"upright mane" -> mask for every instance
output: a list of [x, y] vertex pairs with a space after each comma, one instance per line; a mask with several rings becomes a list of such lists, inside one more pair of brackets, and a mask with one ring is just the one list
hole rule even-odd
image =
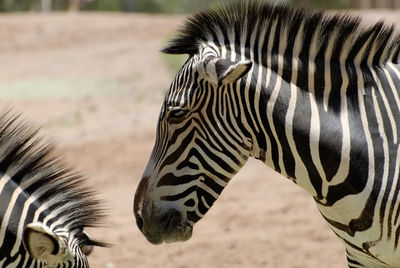
[[[17, 116], [13, 115], [9, 112], [0, 112], [0, 200], [8, 197], [7, 189], [12, 189], [19, 186], [21, 192], [18, 198], [26, 199], [30, 197], [33, 201], [31, 205], [43, 209], [43, 215], [39, 216], [39, 221], [42, 221], [44, 216], [49, 214], [54, 213], [56, 219], [61, 219], [65, 225], [69, 230], [74, 230], [78, 228], [91, 227], [96, 227], [104, 216], [103, 210], [100, 207], [101, 203], [94, 197], [94, 192], [87, 189], [84, 185], [85, 176], [75, 172], [63, 162], [60, 158], [54, 151], [54, 146], [46, 142], [38, 135], [37, 130], [30, 127]], [[4, 217], [4, 211], [0, 211], [0, 218]], [[93, 242], [93, 245], [103, 245], [103, 243]], [[30, 223], [32, 219], [25, 219], [26, 223]], [[19, 221], [19, 218], [14, 218], [13, 221]]]
[[[192, 55], [198, 53], [200, 45], [210, 42], [220, 45], [217, 36], [223, 34], [223, 40], [227, 41], [229, 32], [234, 32], [236, 49], [239, 49], [241, 35], [246, 34], [246, 46], [248, 45], [250, 37], [249, 33], [266, 31], [274, 23], [280, 26], [280, 35], [286, 37], [288, 43], [293, 42], [300, 25], [303, 25], [302, 32], [303, 47], [314, 44], [319, 56], [323, 56], [327, 48], [331, 50], [331, 60], [339, 60], [342, 50], [348, 50], [348, 60], [354, 60], [357, 54], [366, 43], [367, 46], [359, 58], [360, 62], [366, 62], [372, 53], [374, 65], [389, 61], [395, 63], [399, 63], [400, 43], [400, 35], [394, 29], [394, 25], [387, 25], [381, 21], [369, 27], [362, 27], [360, 17], [339, 13], [333, 14], [322, 11], [313, 11], [302, 9], [294, 9], [284, 5], [273, 5], [257, 1], [238, 1], [229, 5], [221, 5], [198, 13], [188, 18], [179, 31], [177, 38], [173, 39], [167, 47], [161, 51], [171, 54], [187, 54]], [[319, 41], [311, 44], [311, 35], [316, 35]], [[328, 46], [329, 42], [333, 44]]]

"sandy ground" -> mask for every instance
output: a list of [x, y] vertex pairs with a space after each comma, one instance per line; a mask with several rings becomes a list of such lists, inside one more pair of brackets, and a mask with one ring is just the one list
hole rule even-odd
[[[49, 15], [33, 14], [0, 15], [0, 107], [11, 107], [23, 113], [34, 125], [42, 127], [43, 133], [56, 143], [71, 164], [89, 177], [88, 183], [99, 191], [106, 204], [110, 215], [103, 228], [90, 230], [92, 237], [112, 243], [113, 248], [96, 248], [89, 260], [92, 267], [122, 268], [129, 267], [306, 267], [346, 267], [344, 247], [329, 229], [319, 214], [310, 196], [293, 184], [255, 160], [251, 160], [232, 181], [206, 217], [196, 225], [192, 239], [188, 242], [155, 246], [149, 244], [137, 229], [132, 212], [133, 195], [137, 184], [152, 149], [157, 118], [163, 96], [173, 76], [158, 52], [172, 32], [182, 21], [182, 17], [110, 14], [68, 14], [58, 13]], [[393, 21], [400, 16], [394, 12], [378, 13], [368, 12], [368, 16], [375, 18], [384, 16]]]

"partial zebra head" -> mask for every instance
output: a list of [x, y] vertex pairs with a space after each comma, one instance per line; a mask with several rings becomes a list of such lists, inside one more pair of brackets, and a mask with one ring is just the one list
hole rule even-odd
[[252, 145], [251, 138], [237, 119], [243, 115], [243, 111], [231, 97], [240, 89], [239, 85], [244, 83], [253, 63], [232, 53], [228, 55], [213, 43], [200, 43], [193, 39], [196, 34], [206, 34], [199, 29], [195, 33], [191, 31], [198, 25], [193, 21], [201, 19], [202, 13], [191, 21], [182, 32], [186, 37], [175, 39], [163, 52], [175, 54], [188, 53], [189, 57], [175, 77], [165, 98], [159, 117], [154, 148], [135, 195], [134, 210], [138, 226], [150, 243], [185, 241], [190, 238], [194, 224], [202, 218], [213, 204], [229, 181], [246, 162], [251, 153]]
[[138, 225], [149, 241], [156, 244], [164, 241], [169, 242], [187, 240], [191, 235], [192, 227], [209, 209], [232, 177], [244, 164], [249, 156], [251, 145], [247, 138], [231, 124], [234, 117], [240, 116], [237, 112], [236, 107], [230, 106], [228, 96], [220, 93], [235, 90], [234, 85], [240, 78], [248, 72], [252, 65], [250, 61], [230, 61], [210, 52], [206, 54], [207, 47], [198, 54], [190, 57], [176, 76], [166, 97], [160, 115], [157, 130], [157, 139], [150, 159], [136, 193], [134, 209]]
[[35, 130], [17, 117], [0, 111], [0, 267], [51, 267], [88, 268], [89, 264], [86, 256], [92, 251], [93, 246], [106, 246], [106, 244], [92, 240], [85, 231], [85, 227], [97, 227], [104, 216], [100, 201], [96, 199], [93, 191], [84, 186], [85, 180], [84, 176], [74, 171], [60, 159], [54, 151], [54, 147], [42, 139]]

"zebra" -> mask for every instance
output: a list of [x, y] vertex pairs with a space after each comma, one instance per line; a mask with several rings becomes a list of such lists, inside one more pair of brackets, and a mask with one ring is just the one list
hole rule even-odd
[[16, 268], [31, 267], [89, 267], [86, 256], [91, 252], [94, 246], [106, 246], [106, 243], [92, 240], [85, 231], [85, 227], [98, 227], [100, 219], [104, 218], [104, 212], [101, 208], [101, 202], [95, 198], [94, 191], [83, 187], [85, 177], [79, 173], [73, 171], [54, 151], [54, 146], [48, 142], [19, 115], [15, 115], [10, 111], [1, 111], [0, 116], [0, 267]]
[[251, 157], [258, 159], [302, 188], [312, 196], [323, 218], [344, 244], [349, 267], [400, 267], [400, 182], [399, 178], [400, 156], [399, 136], [400, 132], [400, 36], [394, 27], [381, 21], [369, 26], [362, 25], [361, 18], [347, 14], [291, 8], [285, 5], [273, 5], [257, 1], [238, 1], [230, 4], [224, 4], [199, 12], [188, 18], [176, 37], [161, 51], [171, 54], [188, 54], [188, 58], [176, 75], [165, 97], [158, 121], [155, 144], [149, 160], [135, 193], [133, 209], [138, 227], [150, 243], [156, 244], [189, 240], [193, 227], [206, 213], [231, 179]]

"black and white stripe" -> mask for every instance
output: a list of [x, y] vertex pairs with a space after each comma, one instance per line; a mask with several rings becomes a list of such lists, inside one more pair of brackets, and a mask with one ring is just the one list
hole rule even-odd
[[157, 211], [175, 209], [183, 216], [181, 222], [188, 222], [191, 226], [204, 215], [217, 198], [230, 179], [244, 164], [249, 156], [259, 159], [300, 186], [313, 196], [320, 211], [334, 232], [343, 240], [348, 252], [349, 267], [396, 267], [400, 265], [399, 239], [400, 235], [400, 200], [399, 196], [400, 126], [400, 35], [392, 28], [380, 22], [368, 28], [362, 26], [359, 18], [338, 14], [330, 14], [318, 11], [296, 10], [283, 6], [273, 6], [253, 1], [247, 4], [243, 1], [227, 6], [222, 6], [196, 14], [188, 19], [178, 35], [163, 52], [175, 54], [188, 54], [189, 58], [177, 75], [165, 99], [159, 121], [156, 145], [135, 197], [135, 212], [145, 236], [152, 237], [151, 230], [145, 227], [152, 225]]
[[36, 130], [30, 127], [17, 116], [13, 115], [9, 112], [0, 112], [0, 267], [20, 268], [25, 267], [89, 267], [85, 254], [90, 253], [91, 247], [96, 245], [104, 246], [105, 244], [91, 240], [83, 228], [98, 226], [100, 220], [103, 216], [99, 201], [94, 198], [93, 191], [83, 187], [84, 177], [80, 174], [73, 171], [55, 154], [53, 146], [47, 143], [38, 135]]

